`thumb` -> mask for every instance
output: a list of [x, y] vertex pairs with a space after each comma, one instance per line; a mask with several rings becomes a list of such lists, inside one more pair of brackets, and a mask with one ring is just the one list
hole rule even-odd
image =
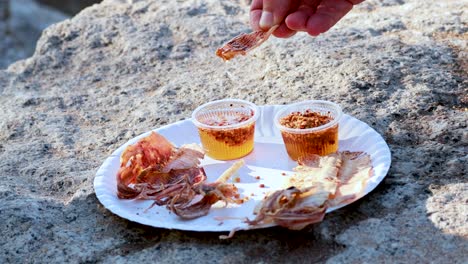
[[290, 0], [263, 0], [263, 6], [262, 13], [260, 18], [259, 25], [263, 30], [268, 30], [273, 26], [278, 25], [284, 20], [287, 15], [290, 8], [291, 2]]

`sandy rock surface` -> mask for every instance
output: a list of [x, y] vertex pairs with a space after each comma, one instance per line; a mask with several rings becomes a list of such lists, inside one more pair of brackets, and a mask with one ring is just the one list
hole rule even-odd
[[[467, 2], [458, 0], [434, 1], [416, 0], [368, 1], [358, 6], [332, 30], [316, 38], [300, 34], [286, 40], [273, 38], [249, 56], [226, 63], [214, 56], [215, 49], [235, 35], [249, 31], [247, 1], [216, 0], [160, 1], [128, 1], [109, 0], [83, 11], [73, 18], [47, 28], [43, 33], [31, 58], [16, 63], [0, 73], [0, 231], [0, 263], [39, 262], [172, 263], [191, 262], [246, 263], [316, 262], [345, 263], [464, 263], [468, 262], [468, 209], [467, 150], [468, 146], [467, 47]], [[131, 222], [114, 215], [100, 205], [93, 191], [94, 175], [100, 165], [111, 152], [131, 138], [154, 128], [189, 117], [195, 107], [205, 102], [226, 97], [246, 99], [260, 105], [289, 103], [312, 98], [336, 101], [348, 113], [367, 123], [384, 136], [392, 151], [392, 166], [386, 178], [371, 194], [351, 205], [327, 215], [323, 222], [296, 232], [278, 228], [240, 232], [232, 239], [220, 241], [217, 233], [196, 233], [152, 228]]]

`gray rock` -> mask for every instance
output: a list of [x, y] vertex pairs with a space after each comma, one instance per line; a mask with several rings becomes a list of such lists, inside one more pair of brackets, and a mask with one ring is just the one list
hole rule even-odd
[[[0, 73], [0, 222], [0, 233], [5, 237], [0, 244], [0, 262], [104, 262], [108, 263], [145, 262], [181, 263], [189, 261], [227, 263], [323, 262], [376, 263], [466, 263], [468, 229], [467, 212], [467, 101], [466, 25], [465, 2], [452, 0], [434, 3], [422, 0], [368, 1], [359, 6], [333, 29], [315, 39], [301, 33], [287, 40], [273, 38], [249, 55], [226, 63], [214, 56], [214, 52], [223, 42], [240, 33], [249, 31], [247, 1], [148, 1], [108, 0], [84, 10], [72, 19], [51, 26], [44, 31], [31, 58], [14, 63]], [[340, 104], [346, 112], [369, 124], [385, 137], [392, 151], [392, 166], [385, 180], [368, 196], [326, 216], [323, 222], [296, 232], [278, 228], [240, 232], [231, 240], [220, 241], [217, 233], [201, 233], [151, 228], [115, 216], [100, 205], [92, 187], [95, 171], [110, 153], [131, 138], [156, 127], [189, 117], [195, 107], [208, 101], [226, 97], [242, 98], [258, 104], [284, 104], [307, 99], [331, 100]]]

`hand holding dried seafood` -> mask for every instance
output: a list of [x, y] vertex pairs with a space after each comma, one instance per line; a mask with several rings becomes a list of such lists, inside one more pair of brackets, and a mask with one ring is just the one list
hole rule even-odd
[[242, 164], [236, 163], [235, 168], [230, 170], [227, 175], [223, 174], [221, 178], [213, 183], [205, 183], [207, 178], [204, 169], [199, 166], [204, 154], [200, 146], [196, 144], [183, 145], [179, 148], [176, 147], [165, 138], [153, 131], [150, 135], [127, 147], [121, 155], [120, 168], [117, 175], [117, 196], [122, 199], [135, 199], [154, 200], [156, 205], [167, 205], [167, 208], [182, 218], [191, 219], [208, 214], [211, 206], [218, 201], [223, 201], [227, 203], [239, 203], [237, 188], [232, 184], [225, 182]]
[[249, 34], [243, 33], [235, 37], [229, 41], [216, 51], [216, 55], [220, 57], [225, 61], [229, 60], [239, 55], [246, 55], [250, 51], [254, 49], [264, 43], [277, 28], [279, 26], [275, 26], [266, 31], [261, 30], [250, 33]]
[[287, 183], [287, 188], [269, 194], [255, 210], [256, 216], [255, 220], [247, 221], [250, 225], [255, 226], [273, 223], [290, 229], [297, 230], [301, 229], [308, 225], [322, 221], [327, 208], [341, 205], [352, 201], [360, 197], [363, 191], [367, 181], [372, 175], [373, 171], [370, 156], [362, 152], [353, 152], [345, 151], [323, 156], [314, 155], [303, 160], [299, 161], [299, 166], [294, 169], [296, 172]]

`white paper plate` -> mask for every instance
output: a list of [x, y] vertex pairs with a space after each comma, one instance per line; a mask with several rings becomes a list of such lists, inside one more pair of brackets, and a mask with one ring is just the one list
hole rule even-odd
[[[254, 151], [244, 158], [246, 165], [239, 170], [240, 183], [235, 183], [242, 195], [249, 196], [250, 200], [242, 205], [229, 205], [226, 209], [217, 203], [206, 216], [191, 220], [182, 220], [168, 210], [163, 206], [155, 206], [147, 211], [153, 201], [123, 200], [116, 197], [116, 176], [120, 163], [120, 155], [127, 145], [135, 143], [139, 139], [146, 136], [151, 132], [144, 133], [130, 140], [112, 153], [98, 170], [94, 182], [96, 196], [103, 205], [112, 212], [126, 219], [143, 224], [162, 228], [197, 231], [229, 231], [235, 228], [242, 229], [251, 229], [242, 219], [254, 219], [253, 211], [256, 204], [261, 201], [267, 192], [280, 188], [285, 180], [292, 174], [292, 169], [298, 165], [288, 157], [279, 131], [275, 128], [272, 121], [275, 114], [282, 106], [262, 106], [260, 110], [260, 116], [256, 124]], [[383, 179], [387, 173], [391, 162], [391, 154], [388, 146], [382, 137], [373, 129], [366, 124], [348, 115], [343, 115], [339, 128], [339, 150], [364, 151], [371, 155], [374, 175], [368, 182], [363, 196], [373, 190]], [[160, 128], [155, 130], [177, 146], [192, 143], [200, 143], [197, 130], [190, 120], [184, 120]], [[207, 157], [201, 162], [208, 177], [208, 182], [212, 182], [234, 162], [232, 161], [219, 161]], [[328, 213], [339, 208], [335, 207], [327, 209]], [[260, 184], [264, 184], [266, 188], [260, 188]], [[260, 180], [255, 179], [255, 176], [261, 176]], [[281, 175], [286, 172], [286, 176]]]

